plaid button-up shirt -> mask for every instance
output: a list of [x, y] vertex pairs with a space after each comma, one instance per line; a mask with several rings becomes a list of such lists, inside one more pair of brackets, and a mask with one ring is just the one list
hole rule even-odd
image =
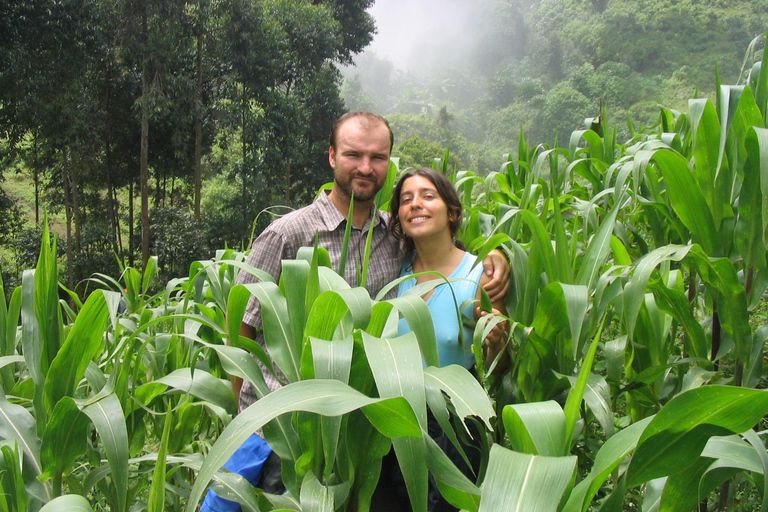
[[[319, 240], [319, 246], [327, 249], [334, 269], [338, 270], [346, 225], [346, 221], [324, 192], [313, 204], [290, 213], [271, 223], [254, 242], [246, 263], [271, 274], [279, 282], [282, 260], [295, 258], [300, 247], [313, 247], [317, 233]], [[377, 210], [373, 220], [373, 235], [366, 287], [373, 297], [387, 284], [398, 277], [404, 253], [400, 243], [389, 235], [387, 228], [388, 214]], [[352, 286], [357, 286], [357, 275], [362, 266], [366, 240], [371, 223], [369, 219], [362, 229], [352, 226], [344, 279]], [[261, 312], [259, 304], [255, 297], [251, 297], [243, 321], [257, 329], [255, 341], [265, 348], [264, 338], [261, 332]], [[252, 383], [245, 381], [241, 390], [240, 408], [244, 409], [256, 400], [255, 390]], [[272, 391], [277, 389], [284, 377], [276, 366], [277, 378], [259, 362], [267, 386]], [[252, 283], [258, 281], [250, 273], [240, 271], [236, 284]], [[396, 294], [396, 289], [392, 289], [387, 298]]]

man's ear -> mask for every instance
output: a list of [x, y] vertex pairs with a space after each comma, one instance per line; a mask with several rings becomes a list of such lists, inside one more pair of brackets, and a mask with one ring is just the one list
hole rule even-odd
[[335, 149], [333, 146], [329, 146], [328, 154], [329, 158], [329, 163], [333, 169], [334, 167], [335, 169], [335, 159], [336, 161]]

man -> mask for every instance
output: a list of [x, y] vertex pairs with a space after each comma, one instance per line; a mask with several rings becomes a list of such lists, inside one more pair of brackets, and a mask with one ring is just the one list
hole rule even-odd
[[[378, 210], [374, 211], [374, 198], [386, 180], [394, 137], [388, 123], [383, 117], [367, 111], [345, 113], [334, 123], [330, 137], [329, 162], [335, 173], [331, 193], [323, 194], [312, 204], [288, 214], [272, 223], [254, 242], [247, 263], [269, 273], [278, 281], [283, 259], [294, 259], [301, 246], [313, 246], [317, 233], [320, 246], [327, 249], [333, 265], [338, 268], [351, 199], [354, 194], [352, 230], [344, 278], [351, 286], [357, 286], [357, 270], [361, 266], [368, 230], [374, 229], [366, 287], [373, 296], [388, 283], [398, 277], [404, 255], [400, 243], [388, 235], [387, 214]], [[254, 434], [224, 467], [244, 475], [251, 483], [271, 492], [279, 491], [279, 487], [272, 487], [279, 479], [279, 460], [260, 437]], [[495, 265], [488, 258], [482, 264], [493, 277], [486, 288], [492, 296], [504, 295], [508, 286], [508, 264], [497, 254]], [[241, 326], [240, 334], [253, 339], [264, 347], [264, 338], [255, 328], [261, 324], [260, 306], [252, 296]], [[257, 399], [253, 384], [238, 379], [234, 384], [241, 411]], [[218, 503], [208, 499], [214, 494], [209, 492], [201, 511], [221, 512], [239, 510], [239, 506], [228, 508], [232, 502]], [[278, 379], [262, 366], [265, 381], [271, 392], [279, 387], [282, 374], [275, 367]], [[237, 278], [237, 284], [255, 282], [256, 278], [242, 271]]]

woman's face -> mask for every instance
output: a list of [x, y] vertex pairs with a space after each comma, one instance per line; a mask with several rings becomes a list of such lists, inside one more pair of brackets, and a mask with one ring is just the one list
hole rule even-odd
[[416, 175], [406, 179], [401, 189], [400, 196], [400, 204], [398, 213], [403, 232], [414, 240], [426, 237], [451, 235], [450, 230], [450, 222], [447, 205], [438, 192], [435, 186], [427, 177]]

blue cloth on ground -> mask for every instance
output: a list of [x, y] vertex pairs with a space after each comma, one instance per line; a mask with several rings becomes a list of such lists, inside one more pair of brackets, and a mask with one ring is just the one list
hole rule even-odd
[[[253, 433], [235, 452], [223, 466], [230, 471], [239, 474], [249, 481], [253, 486], [257, 486], [261, 477], [263, 467], [272, 452], [272, 450], [263, 438]], [[201, 508], [201, 512], [241, 512], [241, 504], [220, 498], [213, 490], [209, 490]]]

